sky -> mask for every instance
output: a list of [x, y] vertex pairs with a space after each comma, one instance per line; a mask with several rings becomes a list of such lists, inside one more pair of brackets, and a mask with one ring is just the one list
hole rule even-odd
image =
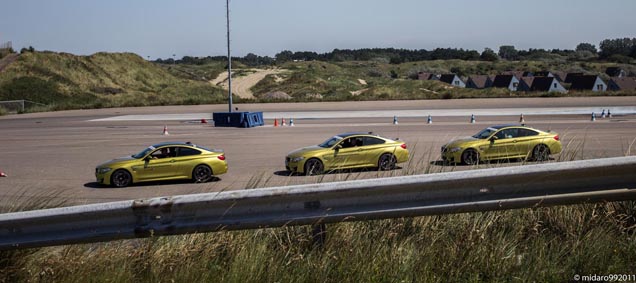
[[[502, 45], [514, 45], [517, 49], [540, 48], [574, 49], [581, 42], [591, 43], [598, 47], [601, 40], [636, 36], [636, 0], [535, 0], [531, 1], [477, 0], [432, 1], [426, 0], [230, 0], [230, 19], [232, 56], [244, 56], [249, 53], [272, 56], [283, 50], [327, 52], [337, 49], [379, 48], [432, 49], [439, 47], [463, 48], [481, 51], [487, 47], [497, 50]], [[225, 0], [101, 0], [3, 0], [0, 11], [0, 44], [11, 40], [15, 50], [30, 46], [36, 49], [87, 55], [99, 52], [132, 52], [149, 59], [191, 56], [218, 56], [227, 54], [226, 35]]]

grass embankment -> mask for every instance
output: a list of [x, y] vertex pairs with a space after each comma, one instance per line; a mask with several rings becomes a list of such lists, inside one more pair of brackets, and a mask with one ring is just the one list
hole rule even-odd
[[20, 55], [19, 59], [7, 67], [0, 75], [0, 100], [11, 100], [24, 99], [49, 105], [40, 109], [32, 109], [32, 111], [133, 106], [214, 103], [220, 103], [225, 97], [222, 90], [204, 82], [175, 77], [163, 68], [147, 61], [136, 55], [127, 53], [99, 53], [89, 56], [77, 56], [64, 53], [42, 52], [28, 52]]
[[[129, 53], [99, 53], [89, 56], [77, 56], [64, 53], [42, 52], [26, 52], [0, 74], [0, 100], [16, 100], [25, 99], [49, 105], [44, 107], [31, 107], [26, 111], [38, 111], [107, 107], [226, 103], [225, 91], [209, 83], [225, 70], [225, 62], [215, 62], [203, 65], [172, 64], [155, 64]], [[265, 94], [278, 91], [285, 92], [292, 97], [291, 101], [344, 101], [367, 100], [475, 98], [512, 97], [626, 95], [635, 95], [634, 91], [597, 93], [593, 92], [570, 92], [566, 94], [533, 92], [511, 92], [505, 89], [490, 88], [482, 90], [454, 88], [447, 84], [436, 81], [421, 81], [410, 79], [420, 71], [439, 73], [456, 73], [464, 77], [475, 74], [485, 74], [492, 75], [511, 70], [584, 72], [602, 74], [607, 67], [617, 64], [603, 63], [554, 61], [502, 61], [494, 62], [451, 60], [412, 62], [395, 65], [381, 59], [361, 62], [351, 61], [333, 63], [317, 61], [309, 62], [289, 62], [276, 67], [289, 71], [267, 76], [251, 89], [257, 99], [247, 100], [235, 97], [235, 102], [269, 102], [275, 100], [264, 98]], [[234, 67], [235, 76], [241, 76], [248, 69], [237, 62]], [[628, 64], [618, 65], [628, 72], [636, 73], [636, 66]]]
[[[244, 231], [234, 231], [143, 239], [6, 252], [0, 252], [0, 282], [291, 282], [566, 282], [578, 275], [634, 274], [636, 257], [636, 202], [616, 202], [601, 204], [592, 204], [398, 219], [331, 224], [327, 225], [327, 240], [322, 248], [313, 246], [310, 226], [290, 227]], [[400, 173], [413, 174], [447, 171], [445, 167], [431, 166], [429, 162], [408, 162]], [[574, 142], [556, 161], [580, 158], [582, 145]], [[27, 203], [29, 207], [52, 206], [43, 197], [43, 201]], [[252, 187], [266, 186], [267, 178], [261, 177]]]

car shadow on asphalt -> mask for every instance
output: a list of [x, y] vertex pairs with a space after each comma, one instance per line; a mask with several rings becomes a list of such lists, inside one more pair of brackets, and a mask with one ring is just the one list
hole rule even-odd
[[[323, 173], [322, 175], [341, 174], [351, 174], [369, 172], [387, 172], [402, 169], [402, 167], [396, 166], [394, 169], [385, 171], [378, 171], [377, 169], [369, 168], [344, 169], [335, 170], [331, 170]], [[295, 177], [305, 177], [305, 175], [285, 170], [280, 170], [273, 173], [278, 176]]]
[[[142, 187], [159, 186], [163, 186], [179, 184], [198, 184], [200, 183], [195, 183], [190, 180], [172, 180], [170, 181], [156, 181], [137, 183], [127, 186], [128, 187], [119, 188], [107, 185], [104, 185], [97, 182], [93, 182], [85, 183], [83, 187], [94, 189], [124, 189], [132, 187]], [[212, 177], [212, 179], [205, 183], [216, 182], [222, 180], [218, 177]]]

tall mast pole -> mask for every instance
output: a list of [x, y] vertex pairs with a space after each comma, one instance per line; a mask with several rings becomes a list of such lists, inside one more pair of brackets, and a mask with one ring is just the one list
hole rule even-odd
[[231, 67], [231, 63], [230, 42], [230, 29], [229, 8], [229, 0], [226, 0], [226, 8], [227, 30], [227, 45], [228, 67], [228, 92], [229, 110], [230, 114], [232, 111], [232, 90]]

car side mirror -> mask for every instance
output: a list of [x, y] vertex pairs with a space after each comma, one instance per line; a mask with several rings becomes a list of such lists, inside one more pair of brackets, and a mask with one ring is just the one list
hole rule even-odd
[[497, 139], [498, 141], [498, 137], [496, 136], [492, 136], [489, 140], [492, 142], [496, 141]]
[[335, 146], [334, 149], [334, 150], [338, 151], [338, 150], [342, 149], [342, 145], [339, 144]]
[[143, 160], [146, 162], [150, 161], [152, 158], [150, 156], [146, 156]]

